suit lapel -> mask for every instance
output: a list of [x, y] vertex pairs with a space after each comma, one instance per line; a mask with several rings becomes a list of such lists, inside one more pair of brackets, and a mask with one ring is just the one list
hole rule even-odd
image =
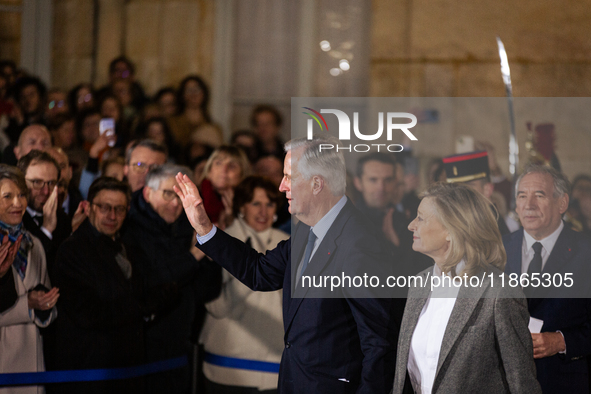
[[484, 275], [484, 279], [482, 286], [474, 288], [470, 286], [461, 288], [448, 322], [444, 335], [440, 351], [435, 379], [432, 392], [436, 392], [438, 386], [443, 378], [440, 374], [441, 367], [452, 349], [481, 299], [484, 292], [488, 287], [490, 283], [490, 278]]
[[[569, 272], [568, 265], [569, 261], [573, 255], [573, 247], [572, 242], [573, 238], [573, 234], [569, 234], [572, 230], [565, 226], [561, 232], [554, 246], [542, 271], [542, 275], [548, 273], [552, 276], [556, 273], [574, 272], [571, 269]], [[533, 298], [544, 298], [551, 291], [552, 287], [546, 288], [541, 286], [533, 290]], [[540, 302], [534, 302], [535, 305]]]
[[421, 313], [429, 297], [430, 290], [429, 281], [429, 276], [432, 271], [431, 267], [420, 274], [427, 285], [423, 287], [413, 287], [409, 289], [409, 293], [404, 312], [398, 344], [398, 349], [397, 353], [400, 360], [397, 364], [396, 373], [396, 379], [401, 391], [404, 386], [404, 380], [406, 375], [408, 360], [412, 338]]
[[[345, 205], [339, 213], [312, 257], [304, 275], [317, 276], [322, 271], [329, 261], [333, 258], [336, 247], [336, 240], [340, 235], [347, 221], [351, 215], [352, 203], [348, 200]], [[297, 270], [305, 250], [309, 228], [309, 226], [302, 225], [297, 236], [292, 249], [292, 284], [297, 275]], [[289, 303], [288, 315], [286, 321], [286, 326], [285, 331], [287, 333], [298, 309], [309, 290], [310, 287], [294, 289], [297, 284], [293, 284], [292, 287], [292, 297]], [[293, 259], [296, 255], [298, 258], [295, 262]]]

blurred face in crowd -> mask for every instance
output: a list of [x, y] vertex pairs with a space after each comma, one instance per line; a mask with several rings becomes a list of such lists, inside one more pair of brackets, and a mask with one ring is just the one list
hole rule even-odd
[[492, 183], [488, 182], [484, 179], [478, 179], [463, 183], [463, 184], [470, 187], [480, 194], [489, 199], [494, 191], [494, 187]]
[[186, 107], [193, 108], [199, 108], [203, 101], [203, 92], [197, 82], [193, 80], [189, 80], [185, 85], [183, 96], [185, 101]]
[[253, 199], [240, 208], [240, 211], [244, 217], [244, 219], [248, 225], [258, 232], [265, 230], [271, 227], [273, 222], [276, 211], [276, 204], [270, 200], [266, 192], [263, 188], [258, 187], [254, 189], [253, 195]]
[[114, 237], [120, 229], [126, 216], [128, 209], [128, 204], [126, 196], [123, 192], [111, 190], [100, 190], [96, 195], [87, 209], [87, 213], [91, 224], [98, 232], [110, 237]]
[[12, 226], [15, 226], [21, 223], [27, 204], [27, 199], [26, 192], [19, 189], [19, 187], [11, 179], [4, 179], [0, 181], [0, 221]]
[[573, 187], [572, 194], [572, 198], [580, 201], [584, 199], [586, 197], [591, 197], [591, 183], [590, 181], [585, 179], [580, 179]]
[[151, 167], [164, 164], [167, 158], [165, 154], [161, 152], [156, 152], [146, 147], [140, 146], [134, 149], [131, 154], [131, 161], [124, 168], [124, 172], [127, 178], [129, 184], [133, 192], [134, 192], [145, 186], [145, 177], [148, 171]]
[[60, 169], [60, 178], [58, 182], [58, 200], [59, 206], [61, 206], [67, 194], [68, 187], [70, 182], [72, 178], [72, 169], [69, 165], [68, 157], [63, 151], [58, 149], [54, 147], [50, 147], [45, 151], [48, 153], [58, 162]]
[[221, 191], [236, 187], [240, 183], [242, 176], [242, 170], [238, 160], [221, 152], [213, 161], [207, 177], [211, 182], [215, 190]]
[[50, 118], [54, 117], [59, 114], [64, 114], [68, 113], [68, 109], [67, 98], [65, 92], [59, 91], [52, 91], [48, 93], [48, 103], [46, 107], [46, 117]]
[[146, 133], [146, 137], [156, 142], [161, 145], [166, 145], [166, 137], [164, 127], [161, 122], [154, 121], [149, 124]]
[[17, 159], [19, 159], [27, 154], [32, 150], [44, 150], [51, 146], [51, 136], [45, 127], [40, 125], [31, 125], [24, 129], [21, 134], [18, 141], [18, 145], [14, 148], [14, 152]]
[[53, 163], [43, 162], [37, 162], [33, 161], [27, 169], [25, 176], [26, 181], [29, 189], [28, 202], [32, 209], [36, 211], [41, 212], [51, 193], [58, 182], [58, 171]]
[[419, 206], [416, 218], [409, 224], [408, 229], [413, 232], [413, 240], [412, 249], [433, 258], [437, 262], [443, 263], [449, 251], [451, 239], [448, 232], [438, 219], [436, 215], [436, 206], [432, 197], [427, 197], [422, 200]]
[[283, 177], [283, 165], [280, 159], [276, 157], [272, 156], [268, 156], [258, 160], [255, 166], [255, 171], [258, 175], [263, 176], [268, 178], [279, 187]]
[[361, 177], [356, 177], [354, 181], [356, 187], [362, 194], [365, 203], [369, 208], [385, 209], [393, 203], [397, 187], [395, 168], [392, 164], [382, 162], [374, 160], [369, 160], [363, 166], [363, 172]]
[[114, 70], [113, 71], [110, 75], [111, 81], [113, 82], [117, 80], [128, 80], [132, 78], [133, 76], [131, 72], [131, 70], [127, 62], [121, 60], [117, 62], [114, 66]]
[[280, 129], [276, 122], [275, 116], [270, 112], [264, 111], [256, 114], [256, 125], [255, 130], [261, 141], [266, 142], [274, 141], [278, 137]]
[[94, 99], [92, 93], [88, 87], [84, 86], [77, 91], [77, 108], [78, 112], [82, 111], [84, 109], [88, 108], [92, 108], [94, 105]]
[[26, 114], [34, 114], [40, 110], [41, 102], [41, 97], [38, 89], [36, 85], [27, 85], [22, 89], [19, 99], [19, 103], [23, 112]]
[[74, 144], [76, 139], [75, 124], [74, 120], [68, 120], [63, 123], [60, 127], [52, 132], [53, 138], [56, 146], [65, 149], [70, 148]]
[[98, 139], [100, 135], [100, 131], [99, 127], [101, 118], [101, 115], [97, 113], [93, 113], [86, 116], [83, 122], [82, 127], [81, 134], [85, 142], [92, 144]]
[[107, 118], [113, 118], [117, 123], [120, 119], [120, 115], [119, 105], [117, 101], [114, 97], [107, 97], [103, 102], [101, 108], [101, 113], [102, 117]]
[[167, 118], [175, 114], [177, 109], [176, 102], [176, 98], [173, 92], [169, 92], [162, 95], [159, 99], [157, 104], [161, 115], [162, 116]]
[[562, 219], [562, 216], [568, 207], [568, 194], [558, 197], [554, 196], [555, 189], [553, 179], [551, 175], [542, 173], [530, 173], [522, 177], [517, 188], [516, 211], [524, 230], [536, 240], [540, 240], [552, 234], [559, 226]]
[[176, 193], [174, 191], [173, 187], [176, 183], [174, 176], [160, 182], [159, 188], [155, 190], [147, 186], [143, 190], [143, 194], [145, 199], [165, 222], [169, 224], [173, 223], [178, 219], [182, 212], [183, 208], [182, 204]]
[[123, 181], [125, 175], [124, 174], [124, 165], [119, 163], [114, 162], [108, 165], [104, 172], [104, 176], [111, 177], [118, 179], [119, 181]]

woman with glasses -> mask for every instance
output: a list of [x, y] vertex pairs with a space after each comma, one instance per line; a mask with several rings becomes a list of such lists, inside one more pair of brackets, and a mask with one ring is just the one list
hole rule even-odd
[[[39, 332], [39, 327], [46, 327], [58, 316], [55, 306], [59, 297], [59, 290], [51, 287], [46, 266], [45, 254], [40, 241], [23, 228], [22, 219], [27, 206], [27, 185], [22, 172], [14, 167], [0, 164], [0, 280], [3, 284], [12, 283], [17, 293], [17, 298], [14, 305], [0, 313], [0, 374], [22, 372], [39, 372], [45, 369], [43, 355], [42, 339]], [[0, 387], [0, 393], [36, 393], [43, 392], [43, 388], [37, 386]]]

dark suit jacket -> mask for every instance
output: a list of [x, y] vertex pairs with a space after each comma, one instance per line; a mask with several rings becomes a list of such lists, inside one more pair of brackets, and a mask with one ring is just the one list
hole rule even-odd
[[72, 231], [71, 220], [61, 207], [58, 207], [57, 212], [57, 225], [52, 234], [52, 239], [49, 239], [41, 229], [41, 228], [27, 211], [25, 211], [23, 218], [24, 227], [32, 234], [40, 240], [43, 246], [46, 256], [48, 272], [52, 281], [53, 272], [57, 251], [59, 247], [65, 239], [69, 237]]
[[13, 270], [9, 269], [7, 273], [0, 280], [0, 313], [1, 313], [13, 306], [17, 300], [18, 297], [15, 285], [13, 274]]
[[[529, 318], [523, 293], [519, 289], [511, 290], [501, 288], [499, 277], [501, 271], [492, 267], [488, 270], [494, 274], [494, 287], [487, 272], [481, 287], [467, 287], [461, 288], [447, 325], [441, 346], [432, 393], [541, 393], [540, 387], [535, 378], [532, 341], [527, 327]], [[403, 319], [398, 346], [396, 373], [393, 390], [393, 394], [402, 393], [405, 382], [411, 340], [422, 310], [430, 295], [430, 278], [433, 268], [429, 268], [419, 274], [427, 284], [425, 287], [411, 287]]]
[[[536, 360], [537, 374], [544, 393], [589, 393], [588, 363], [591, 352], [591, 294], [588, 289], [586, 298], [566, 299], [554, 289], [539, 288], [533, 292], [533, 297], [529, 301], [529, 311], [531, 316], [544, 321], [542, 332], [554, 332], [559, 330], [563, 333], [566, 344], [566, 354], [557, 354], [553, 356]], [[589, 279], [591, 275], [591, 243], [588, 237], [565, 226], [558, 238], [544, 268], [543, 273], [572, 273], [575, 286], [583, 285], [590, 290]], [[504, 237], [503, 240], [507, 254], [508, 261], [505, 271], [508, 275], [512, 273], [521, 274], [523, 228]]]
[[[293, 287], [291, 277], [303, 255], [309, 231], [309, 226], [301, 224], [294, 230], [293, 241], [283, 241], [265, 255], [258, 253], [243, 243], [219, 230], [212, 239], [199, 247], [238, 279], [253, 290], [264, 291], [283, 289], [283, 308], [285, 335], [285, 345], [279, 373], [279, 392], [284, 393], [358, 393], [377, 394], [390, 392], [393, 377], [395, 357], [395, 344], [399, 324], [392, 300], [365, 298], [292, 298]], [[306, 269], [305, 275], [341, 275], [344, 266], [362, 264], [365, 250], [388, 253], [383, 244], [378, 243], [371, 227], [351, 203], [347, 202], [322, 241]]]
[[[134, 276], [126, 280], [116, 260], [118, 254], [122, 252], [122, 244], [98, 232], [87, 219], [70, 238], [63, 243], [59, 250], [56, 263], [54, 284], [60, 289], [60, 298], [57, 305], [59, 317], [56, 321], [56, 343], [57, 355], [54, 366], [59, 370], [110, 368], [127, 367], [144, 363], [143, 338], [143, 318], [144, 314]], [[55, 392], [64, 393], [141, 393], [141, 382], [130, 380], [112, 380], [100, 382], [83, 382], [60, 385]]]

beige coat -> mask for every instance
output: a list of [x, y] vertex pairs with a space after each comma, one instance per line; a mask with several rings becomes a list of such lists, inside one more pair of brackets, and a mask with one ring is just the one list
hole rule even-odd
[[[261, 361], [279, 363], [283, 349], [282, 291], [262, 292], [252, 291], [223, 269], [223, 283], [220, 297], [206, 305], [208, 312], [200, 340], [206, 351], [218, 355], [237, 358]], [[209, 380], [219, 384], [248, 387], [255, 387], [262, 391], [277, 388], [278, 374], [215, 366], [204, 362], [203, 372]], [[242, 220], [237, 218], [231, 226], [226, 229], [227, 233], [243, 241], [250, 237], [252, 247], [258, 251], [263, 253], [276, 247], [277, 243], [290, 237], [286, 233], [273, 228], [257, 233]]]
[[[46, 327], [56, 318], [58, 310], [54, 307], [48, 319], [42, 323], [35, 315], [35, 310], [28, 310], [28, 303], [27, 292], [42, 283], [46, 288], [52, 288], [47, 274], [45, 254], [41, 242], [36, 238], [32, 236], [33, 240], [33, 247], [29, 253], [24, 282], [12, 266], [18, 298], [14, 306], [0, 314], [0, 373], [27, 372], [40, 372], [45, 370], [43, 355], [42, 339], [40, 335], [38, 327]], [[17, 387], [0, 388], [0, 394], [15, 394], [44, 393], [43, 386], [23, 386]]]

